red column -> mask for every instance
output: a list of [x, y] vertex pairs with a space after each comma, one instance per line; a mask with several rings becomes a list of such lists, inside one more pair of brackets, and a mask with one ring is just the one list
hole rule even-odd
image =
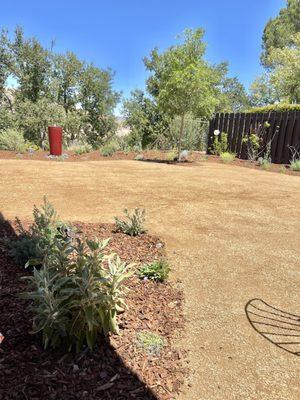
[[63, 155], [62, 154], [62, 128], [58, 126], [49, 126], [48, 129], [49, 140], [50, 148], [50, 155], [59, 156]]

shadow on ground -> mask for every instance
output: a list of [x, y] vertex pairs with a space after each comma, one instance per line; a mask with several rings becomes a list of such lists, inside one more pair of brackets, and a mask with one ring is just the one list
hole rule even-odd
[[[0, 331], [5, 338], [0, 347], [0, 383], [1, 391], [0, 398], [4, 400], [21, 399], [35, 400], [44, 399], [66, 400], [85, 399], [112, 399], [116, 400], [133, 399], [141, 400], [145, 399], [154, 400], [158, 398], [146, 384], [129, 368], [125, 364], [115, 348], [108, 344], [100, 346], [92, 353], [87, 350], [79, 354], [67, 353], [62, 350], [58, 351], [44, 350], [41, 345], [41, 340], [39, 336], [30, 334], [32, 319], [27, 307], [28, 303], [18, 297], [19, 293], [25, 290], [25, 285], [20, 277], [31, 273], [15, 264], [7, 252], [5, 244], [0, 240], [0, 301], [1, 305], [0, 322]], [[9, 221], [5, 220], [0, 212], [0, 239], [16, 239], [18, 235]]]
[[280, 348], [292, 354], [299, 356], [300, 354], [300, 316], [279, 309], [271, 305], [260, 299], [250, 299], [244, 308], [249, 322], [254, 329], [258, 333], [270, 342]]

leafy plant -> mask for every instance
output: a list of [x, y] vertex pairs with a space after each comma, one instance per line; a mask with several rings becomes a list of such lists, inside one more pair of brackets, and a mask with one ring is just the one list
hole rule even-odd
[[75, 154], [80, 155], [91, 152], [92, 150], [92, 146], [88, 144], [85, 144], [79, 147], [75, 148], [75, 151], [74, 149]]
[[116, 147], [113, 143], [109, 143], [105, 145], [100, 149], [100, 154], [105, 157], [111, 156], [117, 151]]
[[150, 264], [146, 264], [141, 267], [138, 272], [138, 276], [143, 279], [146, 278], [151, 280], [163, 282], [167, 279], [170, 271], [170, 267], [168, 263], [167, 262], [163, 260], [159, 260], [154, 262]]
[[290, 166], [291, 170], [296, 171], [300, 171], [300, 159], [295, 159], [295, 160], [291, 162]]
[[143, 349], [150, 355], [159, 355], [161, 351], [165, 344], [164, 339], [159, 335], [155, 333], [147, 331], [142, 331], [137, 334], [137, 342], [139, 347]]
[[285, 174], [287, 170], [285, 166], [283, 164], [281, 167], [280, 165], [279, 171], [280, 173]]
[[166, 160], [170, 161], [174, 161], [177, 156], [178, 158], [178, 151], [175, 149], [171, 150], [166, 153]]
[[[222, 132], [221, 135], [220, 132], [216, 130], [214, 134], [214, 137], [213, 146], [211, 150], [212, 154], [217, 155], [221, 155], [219, 154], [227, 152], [228, 148], [228, 137], [227, 133]], [[220, 135], [220, 139], [219, 138]]]
[[220, 158], [222, 162], [228, 164], [233, 162], [235, 158], [235, 154], [229, 152], [225, 152], [220, 154]]
[[110, 332], [118, 334], [117, 314], [124, 311], [126, 307], [124, 299], [125, 289], [122, 284], [131, 274], [132, 265], [125, 265], [115, 253], [106, 256], [103, 251], [108, 243], [109, 239], [100, 242], [96, 240], [82, 240], [77, 237], [74, 241], [62, 240], [64, 236], [56, 238], [46, 253], [40, 270], [34, 269], [33, 276], [22, 278], [28, 281], [28, 290], [20, 296], [33, 301], [30, 308], [33, 313], [33, 333], [42, 332], [44, 348], [65, 345], [70, 349], [75, 346], [78, 352], [85, 344], [92, 350], [96, 341]]
[[24, 227], [20, 220], [16, 218], [17, 229], [19, 236], [17, 240], [7, 240], [6, 243], [15, 259], [18, 264], [24, 266], [30, 258], [38, 259], [42, 259], [48, 247], [52, 244], [54, 239], [58, 232], [57, 228], [62, 225], [62, 224], [57, 221], [57, 215], [53, 205], [49, 202], [45, 196], [41, 210], [34, 205], [33, 214], [34, 222], [27, 231]]
[[145, 227], [144, 229], [145, 215], [145, 210], [140, 210], [139, 208], [135, 208], [131, 214], [130, 213], [127, 209], [124, 209], [125, 219], [120, 219], [117, 217], [115, 217], [115, 221], [117, 229], [118, 230], [122, 231], [122, 232], [131, 236], [136, 236], [146, 232]]
[[14, 129], [8, 129], [5, 131], [0, 132], [0, 149], [4, 150], [8, 150], [15, 151], [20, 153], [24, 153], [27, 149], [26, 141], [25, 140], [21, 132], [18, 131]]

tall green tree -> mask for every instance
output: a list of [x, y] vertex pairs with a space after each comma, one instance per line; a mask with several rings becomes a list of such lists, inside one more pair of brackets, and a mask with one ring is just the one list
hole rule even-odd
[[185, 116], [189, 113], [196, 117], [204, 117], [208, 118], [211, 116], [219, 102], [217, 94], [219, 93], [218, 86], [221, 80], [221, 75], [219, 70], [209, 65], [204, 59], [206, 46], [203, 40], [204, 31], [201, 29], [192, 30], [188, 29], [182, 34], [180, 43], [167, 49], [160, 54], [156, 48], [152, 51], [149, 58], [145, 58], [144, 62], [147, 69], [151, 74], [147, 81], [147, 88], [149, 92], [156, 100], [159, 108], [171, 118], [178, 116], [180, 117], [180, 133], [178, 143], [178, 152], [180, 155], [184, 131]]
[[160, 140], [167, 132], [169, 125], [169, 118], [161, 112], [153, 98], [146, 96], [144, 92], [140, 90], [136, 90], [131, 93], [131, 97], [123, 102], [123, 113], [126, 123], [131, 129], [130, 138], [129, 139], [131, 145], [140, 145], [143, 149], [152, 146]]
[[86, 120], [90, 125], [90, 131], [87, 139], [93, 146], [97, 146], [110, 136], [113, 135], [116, 129], [116, 121], [114, 115], [114, 110], [119, 100], [120, 96], [118, 92], [114, 91], [112, 87], [114, 74], [110, 69], [104, 70], [94, 66], [93, 64], [87, 64], [84, 68], [80, 76], [79, 90], [78, 99], [82, 108], [86, 115]]
[[292, 38], [296, 33], [300, 32], [300, 0], [287, 0], [286, 7], [280, 10], [279, 15], [274, 18], [269, 20], [264, 29], [263, 38], [262, 37], [263, 42], [262, 46], [263, 50], [261, 56], [261, 60], [264, 66], [268, 68], [271, 67], [269, 58], [271, 50], [275, 48], [279, 48], [290, 47], [293, 43]]
[[269, 73], [264, 73], [257, 77], [253, 82], [250, 87], [250, 105], [254, 107], [259, 107], [275, 103], [280, 101], [280, 97], [278, 92], [275, 86], [271, 83]]

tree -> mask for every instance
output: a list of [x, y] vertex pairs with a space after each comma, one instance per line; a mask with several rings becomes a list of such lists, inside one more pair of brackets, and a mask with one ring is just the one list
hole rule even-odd
[[57, 92], [57, 97], [56, 101], [64, 107], [66, 112], [67, 113], [75, 108], [78, 99], [80, 76], [82, 72], [83, 68], [83, 64], [77, 57], [73, 52], [68, 52], [64, 55], [56, 55], [55, 53], [53, 57], [54, 61], [54, 66], [53, 79], [54, 77], [53, 88], [56, 84], [56, 91], [54, 87], [54, 93]]
[[263, 35], [263, 41], [261, 59], [263, 65], [268, 68], [270, 67], [269, 59], [270, 53], [272, 49], [277, 48], [281, 49], [285, 47], [290, 47], [292, 44], [292, 38], [296, 33], [300, 32], [300, 0], [287, 0], [287, 4], [285, 8], [281, 9], [278, 16], [273, 19], [269, 20], [265, 27]]
[[221, 112], [241, 112], [245, 110], [249, 107], [250, 103], [249, 97], [246, 92], [244, 85], [240, 83], [237, 77], [229, 78], [225, 76], [222, 82], [220, 97], [220, 103], [217, 110]]
[[264, 106], [269, 104], [273, 104], [280, 101], [280, 98], [274, 85], [270, 82], [270, 78], [269, 74], [265, 73], [260, 76], [256, 78], [250, 87], [250, 102], [251, 106], [258, 107]]
[[272, 49], [268, 58], [268, 61], [272, 68], [270, 75], [270, 82], [276, 89], [281, 99], [293, 103], [300, 103], [300, 32], [293, 36], [291, 40], [292, 45], [289, 47], [280, 48], [276, 49]]
[[87, 137], [88, 142], [94, 146], [101, 144], [105, 138], [115, 133], [116, 127], [116, 122], [113, 113], [115, 107], [119, 100], [120, 94], [112, 89], [113, 73], [110, 69], [104, 70], [94, 66], [92, 63], [84, 66], [82, 73], [80, 75], [80, 79], [78, 99], [84, 112], [86, 113], [86, 120], [90, 125], [90, 131]]
[[29, 100], [33, 102], [37, 102], [41, 98], [48, 95], [51, 76], [51, 63], [50, 52], [42, 47], [42, 46], [36, 38], [25, 39], [22, 28], [16, 27], [14, 40], [9, 42], [10, 55], [12, 60], [11, 65], [11, 75], [14, 76], [18, 83], [18, 97], [22, 100]]
[[206, 47], [202, 39], [204, 32], [201, 28], [194, 31], [190, 30], [185, 30], [182, 38], [184, 40], [177, 45], [172, 46], [162, 53], [155, 49], [151, 52], [150, 57], [144, 59], [145, 66], [150, 71], [151, 75], [147, 81], [147, 87], [150, 94], [156, 99], [159, 109], [171, 118], [176, 116], [180, 116], [180, 133], [178, 143], [178, 155], [181, 151], [182, 140], [184, 133], [184, 123], [186, 114], [190, 113], [197, 117], [204, 117], [208, 118], [211, 116], [219, 102], [217, 95], [221, 77], [218, 69], [210, 66], [204, 59], [205, 49]]
[[136, 90], [131, 93], [131, 97], [123, 102], [123, 113], [127, 125], [131, 128], [130, 138], [130, 144], [140, 146], [144, 148], [155, 144], [160, 138], [166, 134], [169, 124], [169, 119], [165, 115], [161, 113], [157, 105], [154, 100], [146, 96], [142, 90]]

